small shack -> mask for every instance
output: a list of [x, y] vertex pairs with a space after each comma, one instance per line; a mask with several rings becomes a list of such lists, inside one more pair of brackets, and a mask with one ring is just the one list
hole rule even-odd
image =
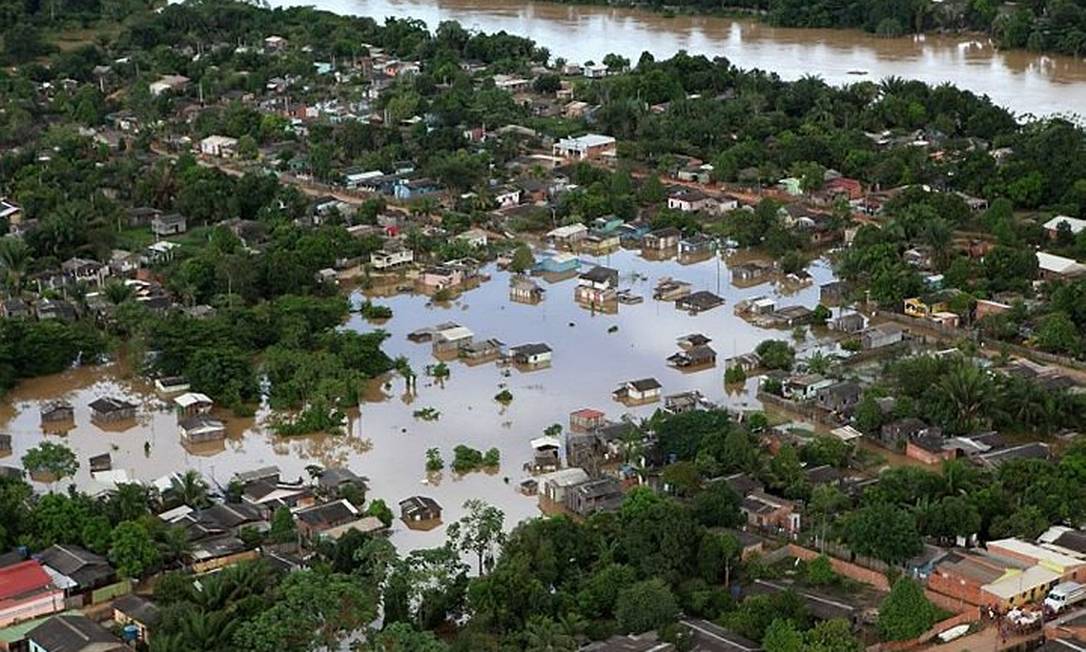
[[74, 409], [71, 404], [63, 401], [55, 401], [43, 405], [40, 410], [40, 414], [42, 423], [59, 423], [70, 422], [74, 420]]
[[182, 419], [178, 425], [182, 439], [191, 444], [225, 440], [226, 432], [224, 423], [205, 414], [198, 414], [193, 416]]
[[202, 414], [206, 414], [210, 412], [214, 405], [212, 399], [205, 394], [194, 392], [187, 392], [174, 398], [174, 401], [179, 417], [187, 417]]
[[416, 495], [400, 501], [399, 505], [401, 513], [401, 518], [406, 522], [436, 521], [441, 519], [442, 509], [436, 500], [426, 496]]
[[114, 423], [134, 419], [136, 415], [137, 404], [115, 397], [102, 397], [89, 404], [92, 420], [101, 423]]

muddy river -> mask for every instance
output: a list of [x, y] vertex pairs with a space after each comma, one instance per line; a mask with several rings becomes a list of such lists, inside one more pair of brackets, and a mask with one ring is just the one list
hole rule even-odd
[[[625, 413], [646, 418], [657, 405], [628, 408], [612, 400], [611, 391], [623, 381], [655, 376], [666, 394], [698, 389], [708, 398], [734, 407], [757, 406], [749, 390], [726, 393], [722, 381], [724, 358], [751, 350], [769, 336], [791, 340], [793, 332], [759, 329], [734, 315], [733, 306], [742, 299], [765, 294], [776, 298], [779, 305], [817, 305], [819, 284], [833, 279], [829, 264], [818, 260], [810, 268], [814, 283], [797, 289], [771, 281], [743, 289], [733, 284], [728, 266], [717, 258], [686, 266], [673, 261], [645, 261], [634, 252], [622, 251], [597, 260], [621, 271], [620, 286], [646, 298], [642, 304], [618, 306], [617, 314], [593, 313], [573, 301], [575, 278], [548, 285], [544, 301], [536, 305], [517, 304], [509, 299], [509, 273], [488, 267], [491, 280], [446, 304], [433, 304], [425, 295], [403, 294], [375, 300], [391, 307], [395, 316], [381, 326], [391, 334], [384, 348], [393, 356], [405, 355], [420, 376], [415, 396], [405, 395], [405, 382], [399, 375], [373, 385], [345, 435], [280, 439], [263, 428], [266, 412], [247, 420], [223, 415], [230, 428], [226, 443], [192, 451], [180, 444], [174, 411], [145, 384], [124, 374], [119, 365], [77, 369], [61, 375], [24, 382], [0, 404], [0, 431], [13, 434], [14, 452], [0, 463], [18, 465], [22, 453], [44, 439], [64, 441], [76, 451], [82, 465], [75, 481], [83, 488], [96, 489], [86, 464], [89, 456], [111, 452], [114, 469], [124, 469], [132, 478], [147, 481], [190, 467], [223, 486], [235, 472], [272, 464], [280, 466], [284, 478], [302, 477], [308, 464], [345, 465], [371, 480], [371, 494], [391, 504], [413, 494], [431, 495], [444, 506], [446, 523], [459, 518], [463, 501], [478, 496], [503, 508], [511, 522], [538, 514], [537, 499], [517, 493], [523, 465], [531, 456], [529, 441], [553, 423], [567, 425], [570, 411], [594, 406], [615, 420]], [[430, 344], [409, 342], [407, 333], [450, 320], [473, 330], [477, 340], [495, 338], [508, 346], [543, 341], [554, 349], [551, 367], [527, 372], [490, 363], [474, 366], [451, 361], [451, 377], [439, 384], [421, 374], [434, 361]], [[449, 462], [454, 446], [463, 443], [482, 450], [497, 446], [503, 462], [497, 474], [475, 473], [456, 478], [449, 470], [430, 481], [424, 470], [424, 451], [436, 446]], [[695, 316], [650, 297], [661, 277], [673, 277], [726, 297], [726, 305]], [[710, 337], [719, 356], [716, 368], [686, 374], [668, 366], [665, 359], [677, 351], [676, 338], [698, 331]], [[123, 430], [104, 430], [91, 423], [87, 403], [107, 394], [134, 397], [142, 404], [138, 422]], [[75, 427], [64, 435], [42, 433], [39, 416], [40, 404], [63, 397], [75, 406]], [[392, 538], [404, 549], [439, 544], [444, 528], [426, 532], [410, 531], [397, 522]], [[435, 422], [415, 419], [414, 411], [431, 407], [441, 414]], [[356, 315], [344, 327], [366, 331], [375, 327]], [[511, 403], [504, 407], [493, 398], [504, 387], [514, 395]], [[823, 346], [810, 336], [799, 347]]]
[[411, 18], [424, 21], [432, 30], [443, 20], [456, 20], [469, 29], [491, 32], [503, 31], [532, 38], [555, 56], [574, 61], [599, 60], [612, 51], [635, 61], [646, 50], [658, 58], [667, 58], [682, 50], [711, 57], [724, 56], [739, 67], [763, 69], [789, 80], [813, 74], [835, 84], [897, 76], [936, 84], [946, 82], [986, 95], [1019, 114], [1030, 113], [1038, 115], [1081, 111], [1086, 104], [1086, 61], [1067, 56], [1051, 56], [1022, 51], [996, 51], [984, 36], [953, 36], [927, 35], [887, 39], [852, 30], [776, 28], [753, 20], [706, 16], [667, 16], [643, 10], [528, 2], [521, 0], [279, 0], [270, 0], [270, 6], [310, 5], [337, 13], [370, 16], [380, 21], [386, 17]]

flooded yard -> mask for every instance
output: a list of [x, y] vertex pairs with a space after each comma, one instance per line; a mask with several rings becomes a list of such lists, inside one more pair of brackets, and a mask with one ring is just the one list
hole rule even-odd
[[[660, 403], [629, 407], [614, 401], [610, 393], [624, 381], [655, 377], [665, 395], [699, 389], [707, 399], [735, 407], [756, 407], [753, 378], [743, 392], [725, 393], [723, 382], [724, 359], [752, 350], [763, 338], [792, 339], [792, 331], [760, 329], [733, 314], [737, 301], [765, 294], [780, 305], [816, 306], [820, 284], [834, 279], [827, 261], [816, 261], [809, 269], [814, 282], [785, 295], [776, 283], [736, 286], [727, 265], [717, 257], [687, 266], [674, 261], [648, 261], [628, 250], [597, 259], [582, 256], [582, 272], [596, 262], [619, 270], [620, 287], [645, 298], [641, 303], [621, 303], [613, 313], [594, 312], [574, 302], [575, 277], [554, 283], [538, 280], [546, 291], [542, 302], [532, 306], [510, 300], [510, 273], [487, 267], [491, 280], [447, 303], [435, 303], [422, 294], [401, 294], [374, 300], [393, 309], [393, 318], [379, 326], [391, 334], [384, 347], [391, 356], [405, 356], [419, 377], [415, 394], [405, 394], [406, 382], [397, 375], [373, 384], [345, 435], [281, 439], [263, 427], [266, 412], [247, 420], [220, 413], [228, 425], [227, 441], [209, 449], [188, 449], [181, 444], [173, 407], [140, 380], [126, 378], [119, 365], [82, 369], [22, 383], [0, 403], [0, 431], [13, 435], [13, 453], [0, 463], [18, 465], [21, 454], [44, 439], [63, 440], [77, 452], [81, 465], [76, 481], [81, 487], [94, 488], [86, 460], [91, 456], [110, 452], [114, 469], [125, 469], [133, 479], [152, 480], [174, 471], [194, 468], [224, 486], [235, 472], [273, 464], [282, 468], [284, 480], [304, 476], [306, 465], [346, 466], [371, 480], [371, 497], [384, 498], [398, 515], [397, 501], [417, 493], [435, 498], [443, 507], [445, 524], [460, 518], [463, 501], [476, 496], [503, 508], [510, 523], [539, 513], [536, 499], [516, 491], [532, 452], [529, 441], [553, 423], [568, 427], [568, 413], [582, 407], [598, 408], [615, 421], [624, 413], [647, 418]], [[546, 343], [553, 351], [550, 365], [534, 370], [490, 363], [449, 362], [450, 376], [440, 383], [425, 375], [426, 366], [436, 363], [431, 344], [409, 341], [408, 333], [452, 321], [470, 330], [477, 341], [495, 338], [508, 347], [529, 343]], [[500, 470], [455, 476], [449, 470], [428, 479], [424, 467], [426, 449], [438, 447], [448, 466], [458, 443], [484, 451], [494, 446], [502, 453]], [[726, 304], [694, 315], [651, 297], [658, 281], [666, 276], [690, 283], [692, 291], [706, 290], [725, 298]], [[675, 340], [692, 332], [707, 335], [718, 355], [716, 366], [683, 372], [668, 365], [667, 358], [679, 350]], [[105, 430], [91, 423], [87, 403], [106, 395], [125, 396], [142, 404], [136, 421]], [[46, 402], [64, 398], [75, 406], [75, 426], [64, 435], [44, 434], [38, 410]], [[444, 539], [444, 526], [427, 531], [409, 530], [397, 520], [392, 538], [403, 549], [437, 545]], [[365, 332], [376, 327], [355, 314], [344, 326]], [[435, 421], [416, 418], [414, 412], [428, 408], [440, 415]], [[493, 397], [505, 388], [513, 395], [506, 406]]]

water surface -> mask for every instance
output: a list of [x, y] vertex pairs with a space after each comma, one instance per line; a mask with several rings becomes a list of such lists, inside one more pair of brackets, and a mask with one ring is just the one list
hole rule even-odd
[[[754, 20], [706, 16], [666, 16], [644, 10], [503, 0], [269, 0], [272, 6], [307, 5], [341, 14], [368, 16], [380, 21], [387, 17], [420, 19], [433, 29], [443, 20], [456, 20], [469, 29], [491, 32], [503, 31], [532, 38], [555, 56], [574, 61], [599, 60], [611, 51], [636, 61], [644, 50], [659, 58], [667, 58], [682, 50], [711, 57], [724, 56], [738, 66], [775, 72], [786, 80], [814, 74], [834, 84], [896, 76], [934, 83], [948, 82], [989, 97], [1019, 114], [1030, 113], [1038, 115], [1081, 111], [1086, 102], [1086, 61], [1063, 55], [1041, 55], [1021, 50], [997, 51], [984, 36], [955, 36], [927, 35], [887, 39], [854, 30], [776, 28]], [[849, 73], [863, 70], [863, 77]]]
[[[24, 452], [44, 439], [64, 441], [76, 451], [82, 465], [76, 480], [81, 487], [93, 489], [86, 458], [110, 451], [115, 469], [126, 469], [133, 478], [146, 481], [192, 467], [222, 485], [236, 472], [275, 463], [286, 478], [304, 477], [307, 464], [346, 466], [371, 480], [371, 496], [385, 499], [393, 508], [400, 499], [418, 493], [432, 496], [445, 507], [446, 523], [459, 518], [463, 501], [477, 496], [501, 507], [511, 523], [539, 513], [536, 499], [519, 494], [515, 486], [525, 475], [521, 466], [532, 456], [529, 441], [553, 423], [567, 425], [570, 411], [595, 406], [616, 420], [624, 413], [647, 418], [658, 405], [628, 408], [611, 400], [610, 392], [622, 381], [650, 377], [660, 380], [665, 394], [698, 389], [709, 399], [737, 408], [758, 406], [751, 394], [753, 378], [744, 391], [727, 394], [722, 382], [723, 358], [752, 350], [763, 338], [792, 338], [792, 332], [760, 329], [733, 315], [736, 301], [765, 293], [778, 298], [778, 305], [817, 305], [818, 285], [834, 278], [828, 263], [819, 260], [810, 267], [815, 283], [792, 292], [771, 282], [744, 289], [734, 286], [727, 266], [717, 258], [687, 266], [674, 261], [647, 262], [634, 252], [622, 251], [598, 260], [621, 271], [621, 285], [646, 298], [640, 305], [620, 305], [616, 314], [595, 314], [573, 302], [575, 279], [547, 285], [546, 299], [536, 306], [511, 302], [508, 295], [509, 274], [488, 267], [492, 279], [445, 305], [433, 304], [426, 296], [405, 294], [375, 300], [391, 307], [395, 316], [381, 326], [391, 334], [384, 348], [391, 356], [405, 355], [420, 376], [416, 396], [405, 395], [405, 382], [398, 375], [374, 385], [344, 435], [280, 439], [265, 429], [266, 412], [246, 421], [223, 414], [231, 432], [224, 445], [191, 451], [180, 445], [174, 412], [142, 382], [125, 377], [117, 365], [77, 370], [20, 384], [0, 405], [0, 431], [13, 434], [14, 452], [0, 464], [16, 464]], [[478, 339], [496, 338], [508, 346], [541, 341], [554, 348], [551, 367], [525, 373], [492, 363], [476, 366], [451, 362], [451, 378], [439, 384], [421, 374], [433, 362], [430, 345], [411, 343], [405, 336], [413, 330], [451, 320], [470, 328]], [[425, 450], [437, 446], [448, 462], [456, 445], [464, 443], [480, 450], [498, 447], [503, 463], [496, 474], [476, 473], [456, 478], [448, 470], [431, 482], [424, 470]], [[725, 296], [726, 305], [693, 317], [651, 297], [652, 287], [666, 275]], [[719, 356], [716, 368], [687, 374], [668, 367], [665, 358], [678, 350], [675, 339], [697, 331], [709, 336]], [[142, 405], [138, 421], [121, 431], [104, 430], [90, 422], [87, 404], [102, 395], [134, 396]], [[68, 399], [76, 408], [75, 428], [63, 436], [42, 433], [39, 422], [40, 404], [59, 398]], [[444, 527], [426, 532], [409, 531], [397, 521], [392, 539], [406, 549], [440, 544]], [[426, 406], [440, 411], [440, 419], [430, 422], [413, 418], [413, 412]], [[367, 331], [375, 328], [356, 314], [344, 327]], [[505, 387], [515, 396], [504, 408], [492, 398]]]

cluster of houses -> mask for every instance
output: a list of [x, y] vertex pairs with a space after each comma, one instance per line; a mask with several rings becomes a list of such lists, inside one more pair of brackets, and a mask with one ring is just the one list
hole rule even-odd
[[[241, 561], [261, 558], [285, 572], [305, 567], [317, 542], [337, 540], [351, 530], [378, 535], [387, 531], [385, 523], [359, 509], [353, 501], [366, 494], [367, 480], [344, 468], [325, 468], [310, 482], [282, 480], [278, 467], [268, 467], [236, 474], [227, 495], [236, 491], [236, 500], [214, 500], [206, 506], [178, 505], [156, 515], [166, 525], [184, 530], [191, 545], [179, 562], [196, 575], [211, 573]], [[0, 554], [0, 651], [32, 650], [36, 652], [118, 652], [149, 643], [161, 615], [158, 606], [145, 595], [136, 594], [133, 580], [123, 579], [107, 558], [76, 545], [56, 545], [31, 554], [24, 548]], [[442, 508], [433, 498], [412, 495], [399, 503], [401, 519], [409, 526], [440, 523]], [[289, 510], [295, 525], [295, 540], [254, 546], [251, 535], [269, 532], [274, 515], [281, 510]], [[166, 496], [178, 478], [172, 474], [151, 484]]]
[[528, 371], [546, 367], [551, 364], [553, 351], [546, 343], [527, 343], [506, 348], [505, 344], [493, 338], [481, 340], [476, 338], [473, 332], [465, 326], [452, 322], [445, 322], [432, 327], [419, 329], [408, 334], [408, 340], [417, 343], [430, 343], [433, 356], [440, 360], [460, 359], [467, 364], [479, 364], [497, 361], [507, 364], [512, 364], [523, 370]]

